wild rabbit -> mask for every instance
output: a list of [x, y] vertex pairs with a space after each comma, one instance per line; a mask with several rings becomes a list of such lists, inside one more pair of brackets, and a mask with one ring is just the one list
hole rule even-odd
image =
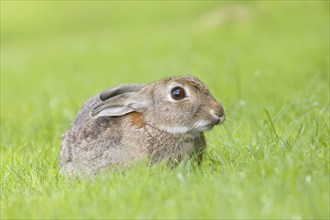
[[198, 79], [192, 76], [166, 78], [149, 84], [125, 84], [113, 87], [89, 99], [81, 109], [71, 127], [63, 136], [62, 150], [60, 157], [61, 174], [76, 174], [93, 175], [108, 167], [115, 166], [126, 167], [138, 160], [149, 157], [152, 163], [157, 163], [162, 161], [179, 162], [185, 157], [191, 157], [197, 154], [197, 159], [201, 161], [206, 144], [203, 132], [223, 123], [225, 119], [225, 114], [223, 106], [213, 98], [207, 87]]

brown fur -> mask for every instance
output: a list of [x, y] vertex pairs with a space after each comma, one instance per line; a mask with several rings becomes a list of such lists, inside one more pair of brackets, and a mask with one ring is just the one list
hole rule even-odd
[[141, 128], [145, 126], [144, 119], [144, 117], [142, 113], [134, 112], [133, 112], [129, 114], [128, 115], [129, 118], [130, 116], [131, 124], [134, 126], [138, 128]]

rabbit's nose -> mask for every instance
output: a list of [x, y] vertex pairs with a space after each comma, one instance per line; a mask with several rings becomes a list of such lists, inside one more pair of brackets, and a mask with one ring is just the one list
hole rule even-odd
[[219, 103], [217, 102], [213, 102], [211, 105], [211, 114], [218, 120], [216, 124], [222, 124], [225, 120], [225, 110], [223, 106]]

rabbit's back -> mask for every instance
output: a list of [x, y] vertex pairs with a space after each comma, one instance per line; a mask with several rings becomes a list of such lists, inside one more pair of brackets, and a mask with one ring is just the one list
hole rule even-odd
[[[121, 130], [122, 130], [122, 126], [121, 119], [117, 117], [101, 117], [95, 120], [90, 117], [90, 112], [92, 108], [100, 103], [98, 96], [94, 96], [87, 101], [79, 112], [75, 120], [67, 132], [63, 136], [62, 149], [60, 158], [61, 162], [61, 171], [66, 172], [73, 173], [77, 170], [89, 170], [93, 172], [99, 167], [109, 163], [119, 163], [118, 158], [122, 158], [122, 146], [121, 141], [123, 137]], [[113, 159], [111, 160], [107, 157], [111, 154]]]

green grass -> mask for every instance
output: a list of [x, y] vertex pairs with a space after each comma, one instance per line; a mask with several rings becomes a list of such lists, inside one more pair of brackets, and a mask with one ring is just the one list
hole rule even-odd
[[[97, 2], [78, 1], [64, 2], [19, 2], [1, 1], [1, 219], [32, 218], [196, 218], [242, 218], [329, 219], [329, 1], [233, 2]], [[62, 133], [68, 129], [78, 110], [89, 97], [113, 85], [130, 82], [148, 82], [168, 76], [194, 74], [206, 83], [216, 98], [220, 100], [226, 108], [228, 118], [225, 124], [207, 133], [208, 149], [202, 166], [197, 168], [187, 162], [172, 170], [163, 166], [150, 167], [139, 164], [129, 170], [119, 172], [111, 171], [94, 179], [70, 179], [59, 175], [59, 156]]]

